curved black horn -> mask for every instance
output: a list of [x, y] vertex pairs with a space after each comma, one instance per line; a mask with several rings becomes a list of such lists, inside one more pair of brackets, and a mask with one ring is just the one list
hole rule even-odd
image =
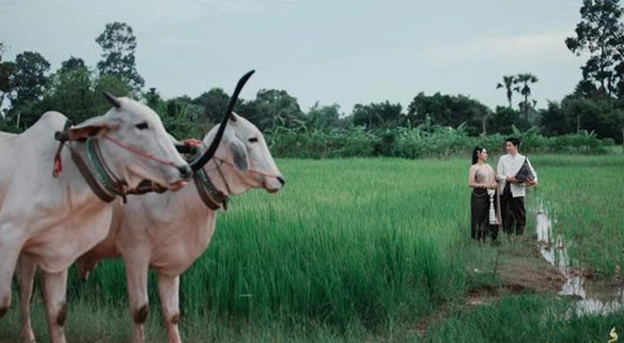
[[106, 91], [102, 91], [102, 92], [104, 96], [114, 107], [119, 108], [121, 107], [121, 104], [119, 100], [114, 96], [110, 93]]
[[191, 169], [195, 172], [204, 166], [214, 155], [220, 142], [227, 124], [228, 119], [231, 117], [231, 113], [233, 110], [239, 95], [242, 89], [255, 70], [252, 70], [248, 72], [239, 80], [234, 92], [231, 97], [225, 114], [221, 122], [218, 130], [211, 144], [206, 151], [201, 157], [196, 160], [191, 162], [190, 165]]

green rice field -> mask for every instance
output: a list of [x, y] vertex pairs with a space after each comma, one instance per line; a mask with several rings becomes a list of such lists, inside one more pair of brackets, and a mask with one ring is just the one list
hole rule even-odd
[[[528, 266], [540, 260], [532, 247], [535, 233], [535, 209], [543, 203], [554, 222], [553, 231], [566, 237], [574, 267], [590, 270], [595, 277], [610, 283], [622, 282], [619, 274], [624, 262], [624, 154], [612, 154], [600, 156], [530, 156], [541, 183], [527, 193], [528, 226], [523, 239], [510, 242], [501, 234], [502, 246], [481, 245], [470, 239], [469, 217], [468, 158], [408, 160], [392, 159], [278, 160], [278, 165], [289, 182], [277, 195], [255, 191], [233, 198], [229, 212], [220, 213], [213, 242], [193, 267], [184, 274], [181, 282], [182, 332], [186, 342], [595, 342], [607, 342], [611, 328], [615, 327], [624, 339], [624, 312], [616, 312], [603, 317], [561, 317], [571, 302], [552, 293], [529, 288], [513, 292], [502, 289], [493, 300], [479, 306], [465, 306], [465, 300], [476, 288], [498, 287], [502, 284], [496, 268], [507, 259], [520, 256]], [[105, 260], [84, 284], [77, 280], [74, 269], [70, 273], [67, 340], [77, 342], [129, 342], [131, 324], [122, 262]], [[153, 277], [150, 281], [152, 311], [148, 323], [148, 341], [160, 342], [167, 338], [160, 326], [157, 294]], [[18, 342], [19, 325], [15, 306], [0, 323], [0, 342]], [[40, 341], [45, 342], [47, 333], [39, 292], [33, 299], [33, 324]], [[497, 156], [490, 156], [490, 162], [495, 169]]]

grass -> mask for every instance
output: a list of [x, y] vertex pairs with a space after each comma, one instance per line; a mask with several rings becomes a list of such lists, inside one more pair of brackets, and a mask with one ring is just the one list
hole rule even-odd
[[570, 242], [569, 253], [578, 266], [592, 269], [602, 277], [609, 279], [614, 277], [617, 269], [624, 267], [624, 211], [624, 155], [619, 154], [595, 157], [574, 158], [557, 156], [536, 157], [531, 161], [539, 167], [538, 174], [543, 181], [536, 193], [546, 201], [546, 206], [554, 223], [554, 232], [561, 234]]
[[[279, 317], [297, 323], [303, 320], [314, 319], [344, 327], [354, 324], [370, 326], [428, 312], [440, 303], [463, 294], [464, 276], [461, 256], [449, 248], [467, 233], [463, 225], [467, 220], [467, 188], [463, 184], [465, 170], [448, 172], [447, 161], [422, 162], [389, 160], [305, 161], [297, 160], [280, 161], [280, 167], [290, 181], [283, 192], [276, 195], [255, 192], [236, 198], [229, 213], [220, 214], [218, 230], [209, 249], [182, 278], [180, 299], [187, 315], [201, 315], [208, 311], [211, 315], [256, 320]], [[75, 281], [70, 288], [85, 293], [100, 288], [100, 292], [92, 296], [107, 301], [123, 300], [126, 294], [121, 263], [100, 266], [88, 285], [78, 285]], [[431, 188], [430, 174], [440, 175]]]
[[570, 309], [570, 303], [556, 298], [532, 295], [521, 295], [506, 297], [493, 304], [481, 306], [468, 311], [464, 310], [457, 311], [449, 315], [443, 323], [435, 327], [431, 327], [425, 341], [434, 343], [459, 342], [550, 342], [554, 343], [569, 342], [608, 342], [612, 328], [616, 328], [616, 332], [621, 336], [624, 331], [623, 312], [616, 313], [604, 316], [590, 317], [584, 317], [572, 316], [565, 320], [562, 315]]
[[[464, 298], [472, 288], [501, 286], [524, 265], [532, 265], [530, 243], [535, 219], [529, 215], [526, 243], [504, 244], [501, 248], [481, 247], [469, 238], [469, 191], [466, 184], [469, 161], [465, 159], [437, 160], [344, 159], [324, 161], [300, 160], [279, 160], [278, 164], [288, 180], [287, 188], [275, 195], [255, 191], [233, 199], [230, 211], [219, 215], [218, 228], [209, 248], [181, 279], [181, 300], [183, 315], [183, 334], [189, 342], [219, 341], [254, 342], [307, 341], [311, 342], [420, 341], [415, 326], [419, 319], [435, 316], [443, 310], [451, 317], [432, 326], [423, 340], [433, 342], [475, 341], [498, 342], [523, 332], [536, 323], [543, 312], [557, 303], [546, 295], [504, 296], [502, 301], [471, 311], [464, 306]], [[623, 221], [620, 210], [624, 204], [624, 156], [534, 156], [532, 162], [540, 176], [540, 185], [527, 194], [528, 206], [534, 209], [542, 198], [557, 221], [555, 228], [575, 242], [570, 252], [579, 260], [610, 277], [622, 263]], [[77, 282], [74, 272], [70, 273], [68, 338], [82, 342], [120, 342], [128, 340], [130, 329], [123, 265], [118, 260], [102, 263], [86, 283]], [[157, 294], [153, 275], [150, 281], [150, 301], [153, 307], [148, 327], [151, 342], [164, 337], [159, 326]], [[0, 324], [0, 340], [13, 339], [18, 331], [16, 310]], [[35, 332], [45, 341], [45, 329], [40, 300], [33, 305]], [[586, 319], [579, 319], [580, 328], [587, 326], [590, 334], [606, 334], [605, 328]], [[488, 316], [497, 317], [499, 327], [510, 326], [499, 334], [489, 335]], [[567, 325], [554, 323], [559, 341], [569, 341]], [[516, 324], [512, 312], [525, 309], [530, 322]], [[459, 335], [463, 330], [481, 339], [462, 340]], [[501, 266], [496, 276], [493, 271], [498, 252]]]

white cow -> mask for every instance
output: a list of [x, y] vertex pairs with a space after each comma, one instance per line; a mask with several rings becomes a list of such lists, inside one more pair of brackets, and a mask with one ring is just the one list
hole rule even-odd
[[[108, 235], [114, 205], [97, 197], [76, 167], [75, 160], [92, 161], [95, 153], [105, 162], [109, 176], [114, 176], [118, 182], [115, 189], [120, 192], [137, 186], [141, 180], [148, 179], [168, 189], [180, 190], [192, 173], [187, 163], [176, 150], [156, 113], [144, 105], [127, 98], [116, 98], [106, 93], [114, 107], [104, 115], [92, 118], [68, 129], [66, 147], [57, 153], [60, 144], [55, 139], [55, 132], [64, 131], [67, 118], [59, 112], [47, 112], [31, 127], [20, 135], [1, 133], [0, 138], [0, 266], [0, 319], [11, 305], [11, 283], [18, 256], [32, 266], [41, 266], [44, 285], [43, 293], [46, 307], [51, 342], [65, 342], [63, 327], [66, 318], [65, 299], [67, 269], [76, 259]], [[22, 275], [32, 276], [33, 270], [22, 270]], [[55, 171], [61, 173], [53, 177]]]
[[[270, 192], [279, 191], [285, 182], [272, 157], [261, 132], [244, 118], [233, 113], [214, 158], [204, 168], [204, 173], [217, 191], [203, 201], [198, 190], [206, 184], [192, 183], [177, 193], [154, 194], [143, 196], [139, 199], [131, 199], [126, 206], [116, 206], [110, 232], [107, 238], [77, 261], [79, 271], [83, 277], [94, 268], [99, 259], [121, 255], [125, 263], [131, 314], [134, 320], [133, 343], [144, 342], [143, 325], [148, 314], [148, 271], [150, 267], [157, 272], [159, 292], [169, 342], [181, 342], [177, 324], [180, 316], [178, 297], [180, 275], [206, 250], [215, 229], [216, 210], [222, 203], [223, 198], [215, 194], [221, 192], [225, 195], [236, 195], [253, 188], [263, 188]], [[210, 142], [215, 132], [214, 128], [204, 137], [203, 144]]]

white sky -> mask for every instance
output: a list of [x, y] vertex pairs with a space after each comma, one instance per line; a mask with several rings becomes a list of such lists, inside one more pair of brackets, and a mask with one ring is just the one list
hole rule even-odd
[[438, 1], [408, 0], [342, 0], [126, 0], [0, 0], [0, 40], [9, 46], [4, 59], [10, 59], [24, 50], [38, 51], [50, 61], [55, 69], [71, 55], [83, 58], [93, 68], [99, 59], [100, 49], [95, 40], [109, 21], [124, 21], [131, 25], [137, 37], [137, 69], [146, 81], [146, 87], [156, 87], [165, 98], [186, 94], [194, 97], [213, 87], [222, 87], [230, 94], [239, 77], [251, 68], [257, 71], [242, 94], [242, 98], [253, 98], [259, 88], [284, 89], [297, 98], [305, 111], [318, 100], [323, 104], [338, 103], [347, 114], [354, 104], [386, 101], [400, 102], [405, 108], [419, 91], [466, 94], [492, 107], [506, 104], [504, 91], [494, 88], [503, 75], [527, 72], [536, 74], [540, 80], [532, 89], [540, 107], [546, 106], [546, 99], [559, 100], [572, 90], [581, 77], [580, 67], [585, 61], [565, 49], [564, 38], [572, 35], [579, 19], [580, 0], [460, 0]]

